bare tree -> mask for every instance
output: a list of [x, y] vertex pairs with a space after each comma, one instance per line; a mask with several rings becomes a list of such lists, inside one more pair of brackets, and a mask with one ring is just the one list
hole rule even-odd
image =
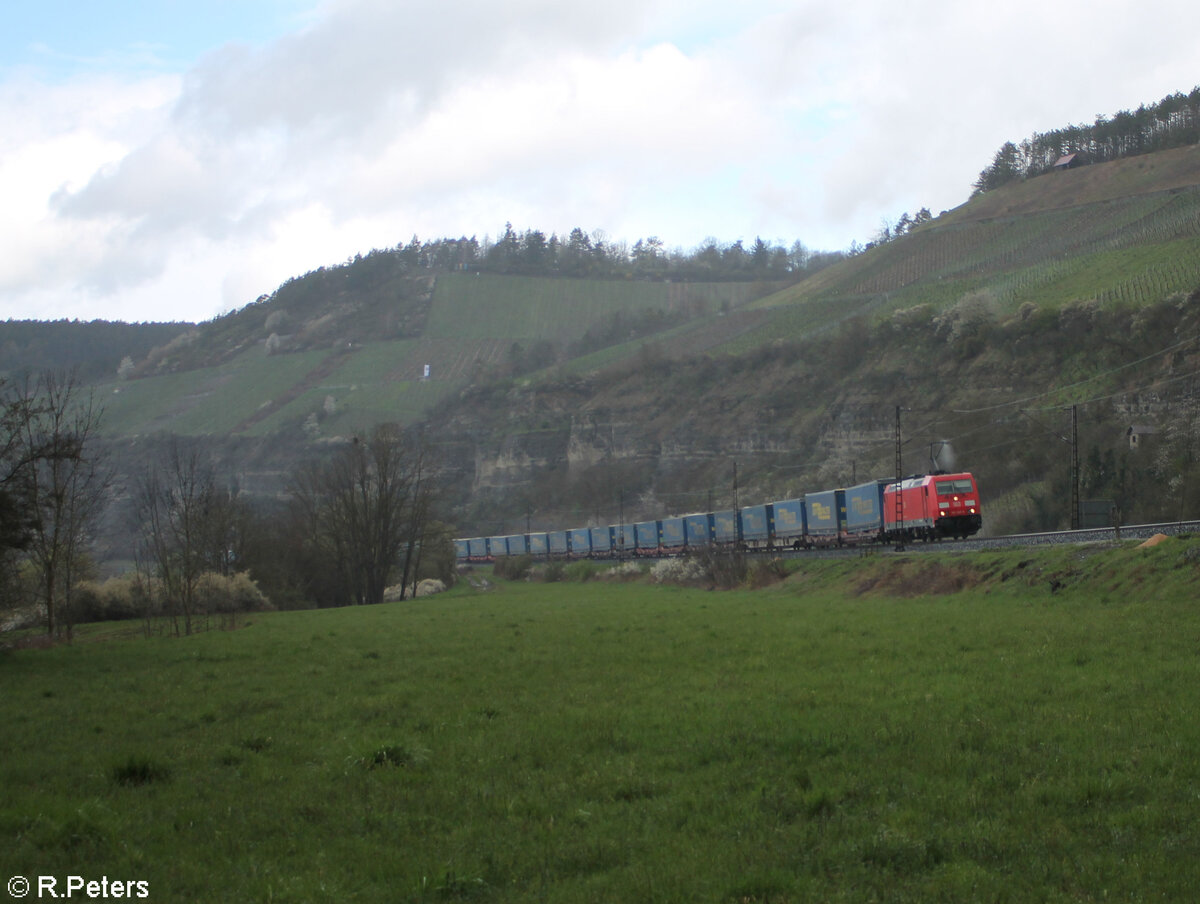
[[[53, 633], [63, 626], [70, 633], [70, 595], [85, 559], [85, 553], [106, 498], [110, 475], [95, 444], [101, 415], [89, 393], [85, 398], [73, 374], [65, 376], [47, 372], [36, 378], [26, 376], [5, 404], [7, 428], [2, 452], [9, 468], [3, 478], [6, 506], [14, 508], [25, 534], [20, 541], [37, 577], [36, 599], [45, 609], [47, 633]], [[60, 625], [60, 614], [68, 615]]]
[[5, 608], [15, 607], [20, 601], [17, 575], [19, 558], [27, 550], [31, 536], [31, 519], [21, 497], [26, 471], [31, 464], [22, 443], [22, 427], [29, 402], [0, 379], [0, 390], [4, 391], [0, 399], [0, 604]]
[[411, 579], [412, 593], [415, 597], [420, 563], [420, 554], [424, 546], [423, 542], [428, 534], [435, 501], [433, 489], [434, 483], [428, 471], [427, 462], [428, 448], [422, 440], [413, 444], [411, 469], [414, 477], [409, 507], [407, 534], [404, 551], [400, 598], [404, 599], [408, 593]]
[[401, 582], [407, 584], [409, 563], [413, 562], [431, 509], [430, 457], [422, 437], [390, 425], [377, 428], [368, 439], [356, 439], [330, 461], [312, 464], [298, 472], [292, 488], [294, 515], [316, 563], [337, 578], [332, 590], [339, 598], [337, 602], [380, 603], [403, 556], [406, 569]]
[[218, 485], [213, 470], [196, 449], [185, 450], [173, 441], [164, 468], [153, 467], [139, 480], [134, 493], [136, 511], [142, 535], [142, 547], [138, 560], [156, 581], [164, 607], [178, 634], [181, 617], [184, 634], [190, 634], [196, 628], [196, 592], [201, 576], [207, 572], [230, 574], [239, 505], [233, 492]]

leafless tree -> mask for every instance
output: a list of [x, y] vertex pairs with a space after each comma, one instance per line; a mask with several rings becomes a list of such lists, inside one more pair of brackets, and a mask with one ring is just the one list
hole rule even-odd
[[234, 494], [217, 483], [213, 469], [196, 449], [185, 450], [176, 441], [171, 445], [164, 467], [151, 467], [139, 481], [133, 493], [142, 539], [139, 563], [155, 580], [164, 610], [178, 633], [181, 618], [184, 634], [190, 634], [196, 628], [196, 590], [201, 576], [207, 572], [230, 574], [237, 520], [238, 504]]
[[299, 471], [291, 489], [295, 516], [314, 559], [337, 577], [332, 589], [340, 598], [335, 602], [380, 603], [398, 567], [402, 569], [401, 583], [406, 587], [431, 513], [433, 493], [431, 457], [422, 436], [391, 426], [381, 426], [366, 439], [356, 439], [329, 461], [311, 464]]
[[110, 475], [96, 443], [101, 414], [90, 394], [85, 395], [74, 376], [47, 372], [36, 377], [26, 376], [13, 388], [4, 402], [5, 422], [0, 452], [7, 466], [1, 478], [7, 508], [12, 508], [22, 533], [19, 544], [36, 577], [36, 600], [44, 608], [48, 633], [71, 628], [70, 601], [93, 531], [107, 497]]
[[22, 443], [22, 427], [29, 401], [0, 379], [0, 489], [0, 606], [6, 609], [17, 606], [20, 602], [18, 571], [20, 559], [28, 548], [31, 537], [31, 520], [22, 496], [26, 472], [32, 464]]

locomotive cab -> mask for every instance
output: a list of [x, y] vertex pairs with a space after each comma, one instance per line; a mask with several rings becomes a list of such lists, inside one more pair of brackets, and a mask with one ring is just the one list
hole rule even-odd
[[977, 488], [973, 476], [967, 472], [958, 474], [931, 475], [928, 479], [932, 485], [932, 494], [936, 509], [931, 506], [931, 512], [934, 516], [934, 530], [939, 537], [965, 538], [979, 531], [982, 525], [982, 518]]
[[969, 472], [915, 476], [887, 486], [884, 495], [884, 537], [890, 540], [936, 540], [946, 538], [965, 538], [979, 531], [982, 524], [978, 493], [973, 476]]

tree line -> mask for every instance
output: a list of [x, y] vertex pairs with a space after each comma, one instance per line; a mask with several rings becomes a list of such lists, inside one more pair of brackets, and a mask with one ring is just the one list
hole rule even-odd
[[[419, 578], [432, 576], [453, 580], [454, 554], [448, 528], [439, 521], [440, 477], [422, 433], [386, 425], [294, 470], [285, 501], [274, 506], [252, 501], [197, 448], [174, 438], [165, 451], [126, 486], [114, 486], [114, 472], [98, 432], [102, 413], [74, 377], [49, 373], [0, 383], [0, 610], [25, 621], [35, 612], [49, 634], [68, 636], [77, 621], [140, 616], [162, 629], [186, 635], [242, 607], [267, 605], [270, 598], [285, 606], [368, 604], [383, 602], [387, 592], [401, 599], [413, 594]], [[138, 539], [133, 564], [122, 576], [98, 583], [95, 541], [117, 498], [124, 498]]]
[[189, 328], [187, 323], [148, 323], [132, 324], [99, 320], [86, 321], [72, 320], [43, 321], [11, 320], [0, 321], [0, 378], [19, 379], [24, 372], [49, 369], [76, 373], [81, 381], [89, 382], [112, 377], [125, 357], [143, 359], [152, 349], [166, 344]]
[[336, 268], [321, 268], [285, 281], [275, 293], [284, 293], [293, 283], [342, 268], [349, 283], [339, 283], [340, 290], [389, 278], [425, 273], [464, 272], [572, 278], [669, 280], [705, 282], [740, 281], [788, 281], [810, 274], [846, 257], [843, 252], [811, 251], [799, 239], [786, 246], [757, 237], [748, 247], [741, 239], [727, 244], [710, 237], [691, 250], [670, 249], [655, 235], [629, 242], [612, 240], [601, 229], [589, 233], [576, 226], [564, 237], [537, 229], [518, 230], [507, 222], [499, 238], [464, 237], [423, 240], [414, 235], [409, 242], [355, 256]]
[[1072, 125], [1042, 133], [1036, 133], [1018, 143], [1006, 142], [997, 152], [991, 164], [981, 172], [973, 186], [974, 194], [984, 193], [1016, 180], [1039, 175], [1051, 169], [1060, 158], [1071, 153], [1081, 154], [1089, 164], [1200, 143], [1200, 85], [1188, 93], [1176, 92], [1155, 103], [1140, 106], [1134, 111], [1122, 110], [1111, 116], [1099, 115], [1092, 125]]

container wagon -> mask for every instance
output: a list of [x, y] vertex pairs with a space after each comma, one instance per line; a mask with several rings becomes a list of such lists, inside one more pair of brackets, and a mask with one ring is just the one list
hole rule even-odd
[[804, 497], [805, 518], [809, 545], [824, 546], [840, 545], [844, 541], [845, 515], [844, 490], [831, 490], [823, 492], [808, 494]]

